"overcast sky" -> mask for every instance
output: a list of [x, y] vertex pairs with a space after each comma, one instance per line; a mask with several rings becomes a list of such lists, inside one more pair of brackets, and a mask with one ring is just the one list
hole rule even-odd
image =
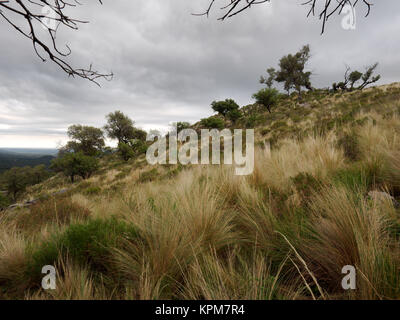
[[282, 55], [295, 52], [307, 43], [311, 45], [312, 57], [308, 66], [314, 73], [311, 81], [315, 87], [325, 87], [342, 78], [346, 64], [358, 69], [377, 61], [381, 62], [378, 70], [382, 75], [381, 84], [400, 81], [400, 0], [376, 1], [370, 16], [364, 19], [365, 10], [361, 5], [357, 11], [356, 30], [344, 30], [341, 24], [342, 16], [331, 20], [324, 35], [320, 35], [320, 23], [317, 18], [306, 18], [307, 8], [300, 5], [305, 0], [276, 0], [260, 5], [224, 22], [218, 21], [218, 11], [208, 18], [190, 15], [207, 7], [208, 0], [105, 0], [103, 6], [88, 0], [70, 13], [91, 22], [77, 31], [59, 32], [58, 44], [68, 43], [74, 53], [69, 59], [76, 67], [86, 67], [92, 62], [97, 70], [114, 72], [115, 78], [110, 82], [102, 82], [100, 88], [85, 80], [69, 78], [51, 63], [42, 63], [34, 54], [31, 43], [16, 32], [0, 18], [0, 147], [14, 147], [51, 148], [66, 140], [66, 128], [73, 123], [103, 127], [106, 113], [119, 110], [129, 115], [143, 129], [166, 129], [171, 122], [182, 121], [194, 122], [213, 113], [209, 104], [214, 100], [232, 98], [242, 105], [252, 103], [251, 95], [263, 86], [257, 81], [269, 66], [275, 66]]

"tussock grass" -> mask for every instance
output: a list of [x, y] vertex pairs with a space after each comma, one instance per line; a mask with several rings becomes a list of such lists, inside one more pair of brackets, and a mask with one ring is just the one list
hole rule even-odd
[[[2, 212], [0, 218], [0, 298], [38, 299], [400, 299], [400, 213], [389, 196], [377, 198], [367, 196], [370, 191], [385, 192], [398, 200], [400, 195], [400, 119], [398, 113], [399, 86], [326, 96], [322, 92], [312, 92], [301, 106], [292, 98], [284, 99], [273, 114], [252, 114], [241, 120], [244, 124], [261, 123], [257, 129], [260, 146], [273, 141], [273, 148], [257, 148], [254, 174], [245, 177], [235, 176], [231, 166], [177, 166], [151, 167], [139, 162], [128, 164], [111, 158], [105, 160], [100, 174], [87, 181], [76, 183], [68, 194], [61, 198], [42, 201], [32, 208]], [[40, 289], [41, 267], [47, 264], [55, 265], [58, 273], [57, 288], [54, 292]], [[342, 269], [346, 264], [356, 267], [356, 290], [345, 291], [341, 286]], [[45, 194], [67, 184], [58, 176], [28, 191], [30, 197], [37, 191]]]

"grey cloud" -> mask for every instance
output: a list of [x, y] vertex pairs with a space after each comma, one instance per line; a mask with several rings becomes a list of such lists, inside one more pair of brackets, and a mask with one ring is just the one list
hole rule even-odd
[[60, 33], [58, 39], [60, 44], [67, 42], [73, 50], [70, 62], [76, 66], [86, 66], [93, 62], [96, 68], [106, 71], [112, 70], [115, 74], [114, 81], [102, 83], [101, 89], [83, 80], [69, 78], [52, 64], [40, 62], [34, 54], [30, 43], [18, 36], [1, 20], [0, 39], [2, 46], [2, 58], [0, 62], [0, 145], [13, 146], [14, 136], [40, 136], [48, 148], [55, 145], [54, 135], [62, 134], [70, 124], [79, 123], [103, 126], [105, 114], [118, 109], [128, 114], [143, 128], [164, 128], [172, 121], [196, 121], [211, 114], [210, 102], [216, 99], [233, 98], [243, 105], [251, 103], [251, 95], [261, 87], [258, 80], [268, 66], [275, 66], [282, 55], [295, 51], [308, 42], [311, 46], [313, 55], [309, 67], [314, 71], [313, 84], [318, 87], [328, 86], [342, 77], [345, 63], [357, 69], [376, 61], [380, 61], [381, 84], [399, 80], [400, 22], [400, 1], [388, 0], [383, 5], [377, 1], [369, 18], [364, 19], [362, 9], [358, 13], [358, 23], [356, 31], [343, 31], [340, 25], [341, 17], [333, 17], [324, 36], [320, 34], [320, 22], [315, 18], [306, 19], [306, 8], [301, 6], [301, 0], [276, 1], [254, 8], [243, 14], [223, 22], [217, 21], [218, 11], [210, 19], [191, 16], [207, 5], [207, 1], [173, 0], [169, 1], [153, 0], [130, 1], [106, 0], [102, 6], [89, 2], [79, 8], [79, 17], [91, 21], [77, 32], [69, 31]]

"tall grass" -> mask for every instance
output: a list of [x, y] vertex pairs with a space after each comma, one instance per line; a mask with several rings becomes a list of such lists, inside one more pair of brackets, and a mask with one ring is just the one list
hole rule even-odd
[[[82, 184], [63, 199], [54, 199], [40, 203], [30, 209], [3, 212], [0, 221], [0, 298], [40, 299], [400, 299], [400, 228], [399, 209], [395, 208], [390, 197], [368, 197], [369, 191], [382, 191], [398, 198], [400, 194], [400, 119], [397, 115], [385, 116], [379, 110], [366, 113], [351, 112], [354, 121], [346, 122], [340, 127], [334, 126], [323, 135], [311, 134], [279, 141], [279, 148], [256, 150], [256, 166], [252, 176], [237, 177], [230, 166], [198, 166], [185, 169], [140, 167], [135, 169], [122, 168], [121, 175], [116, 167], [89, 181], [89, 185]], [[54, 264], [58, 272], [57, 289], [52, 292], [40, 289], [41, 269], [42, 264]], [[345, 290], [341, 287], [342, 269], [346, 264], [356, 267], [356, 290]], [[342, 111], [349, 107], [347, 97], [341, 97], [340, 105], [334, 98], [321, 103], [328, 108], [332, 104], [328, 113], [343, 120]], [[321, 118], [317, 110], [301, 122], [297, 121], [298, 125], [310, 126], [315, 119]], [[342, 132], [355, 133], [341, 144]], [[354, 125], [355, 121], [366, 118], [370, 119]], [[145, 172], [153, 172], [149, 179]]]

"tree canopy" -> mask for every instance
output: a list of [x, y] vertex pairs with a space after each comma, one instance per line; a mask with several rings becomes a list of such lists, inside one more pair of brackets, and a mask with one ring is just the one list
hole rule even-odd
[[95, 155], [102, 150], [105, 145], [104, 138], [104, 134], [101, 129], [90, 126], [77, 125], [73, 125], [68, 128], [67, 133], [71, 140], [67, 144], [64, 148], [62, 148], [61, 153], [66, 152], [81, 152], [86, 155]]

